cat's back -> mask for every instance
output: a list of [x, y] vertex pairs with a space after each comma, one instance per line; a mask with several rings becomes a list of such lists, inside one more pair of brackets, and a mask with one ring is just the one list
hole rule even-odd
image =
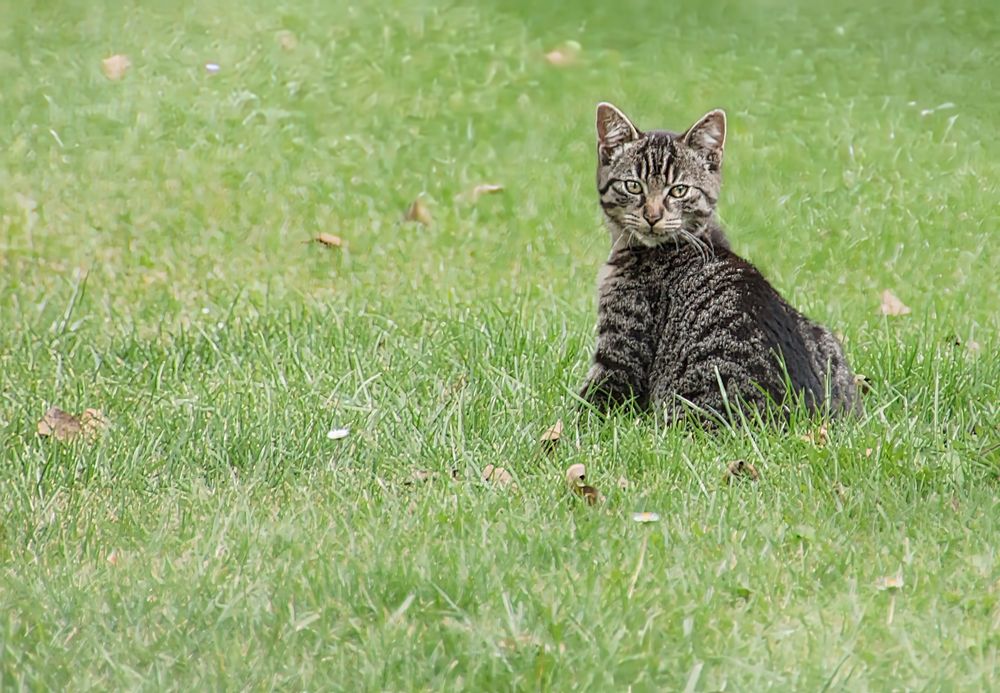
[[694, 247], [658, 248], [647, 259], [647, 276], [656, 277], [660, 295], [659, 308], [665, 320], [675, 324], [665, 326], [670, 334], [686, 342], [701, 342], [721, 332], [731, 338], [754, 342], [769, 341], [767, 331], [780, 332], [794, 321], [794, 312], [753, 265], [726, 248], [719, 247], [710, 249], [706, 252]]
[[840, 345], [829, 331], [805, 317], [786, 302], [754, 265], [725, 248], [715, 248], [707, 256], [695, 249], [666, 249], [648, 256], [647, 276], [662, 275], [658, 278], [660, 325], [660, 343], [653, 376], [666, 377], [671, 384], [684, 378], [683, 369], [696, 368], [727, 371], [741, 385], [739, 389], [746, 393], [748, 383], [754, 383], [778, 401], [784, 393], [786, 374], [795, 390], [805, 393], [808, 405], [813, 408], [825, 399], [828, 375], [833, 377], [835, 407], [853, 408], [853, 396], [842, 374], [850, 375]]

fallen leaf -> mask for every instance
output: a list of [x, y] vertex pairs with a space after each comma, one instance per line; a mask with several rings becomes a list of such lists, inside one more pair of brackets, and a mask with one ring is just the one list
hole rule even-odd
[[573, 492], [576, 493], [579, 487], [583, 485], [584, 483], [586, 472], [585, 465], [578, 463], [568, 467], [565, 474], [566, 484], [569, 489]]
[[567, 468], [565, 476], [566, 484], [570, 491], [584, 499], [588, 505], [594, 505], [605, 500], [603, 496], [596, 488], [585, 483], [586, 472], [584, 464], [576, 463]]
[[296, 35], [292, 32], [288, 30], [282, 30], [277, 33], [276, 37], [279, 45], [283, 50], [290, 51], [295, 49], [298, 43]]
[[650, 523], [660, 521], [660, 515], [655, 512], [642, 511], [644, 512], [635, 512], [632, 516], [633, 521], [641, 523]]
[[501, 649], [509, 651], [516, 651], [526, 649], [548, 651], [552, 649], [549, 645], [545, 644], [539, 637], [529, 633], [522, 633], [513, 637], [506, 637], [499, 640], [497, 644]]
[[512, 475], [505, 469], [501, 467], [497, 467], [492, 464], [487, 464], [482, 473], [482, 481], [488, 482], [505, 487], [512, 485], [513, 481]]
[[338, 236], [327, 233], [321, 233], [306, 242], [315, 242], [327, 247], [333, 247], [340, 248], [343, 244], [343, 240]]
[[799, 524], [790, 528], [790, 533], [797, 538], [807, 541], [814, 541], [816, 536], [816, 531], [814, 527], [804, 524]]
[[581, 45], [575, 41], [566, 41], [545, 54], [545, 59], [552, 65], [556, 67], [569, 67], [577, 63], [579, 60], [582, 49]]
[[755, 482], [759, 480], [759, 473], [752, 464], [742, 459], [738, 459], [728, 464], [727, 469], [724, 475], [724, 480], [728, 485], [744, 479]]
[[101, 68], [106, 78], [112, 81], [122, 80], [131, 64], [127, 56], [120, 54], [115, 54], [102, 60]]
[[327, 438], [331, 440], [339, 440], [347, 437], [350, 433], [349, 429], [345, 428], [336, 428], [330, 430], [327, 434]]
[[80, 418], [81, 433], [88, 439], [94, 438], [109, 427], [110, 422], [101, 411], [93, 408], [89, 408], [84, 411]]
[[865, 456], [866, 458], [870, 458], [874, 451], [874, 449], [869, 447], [865, 449]]
[[826, 424], [821, 424], [818, 429], [809, 432], [801, 436], [800, 439], [806, 442], [810, 442], [818, 447], [822, 447], [826, 445], [828, 441], [828, 430]]
[[560, 440], [563, 429], [563, 423], [560, 418], [556, 423], [547, 429], [540, 438], [540, 443], [543, 449], [547, 452], [554, 450], [559, 440]]
[[603, 496], [595, 487], [587, 485], [578, 486], [578, 492], [588, 505], [596, 505], [604, 500]]
[[[436, 472], [425, 470], [414, 470], [410, 479], [403, 481], [403, 485], [412, 485], [415, 483], [423, 483], [434, 482], [438, 480], [440, 475]], [[460, 478], [457, 468], [452, 468], [448, 478], [456, 482]]]
[[425, 226], [429, 226], [432, 222], [432, 216], [426, 204], [418, 197], [413, 202], [408, 209], [405, 215], [406, 221], [415, 221]]
[[889, 316], [901, 316], [911, 313], [911, 309], [902, 302], [898, 297], [893, 294], [890, 290], [886, 289], [881, 293], [881, 304], [880, 311], [882, 315]]
[[469, 200], [474, 203], [478, 201], [479, 198], [485, 195], [491, 195], [499, 193], [504, 190], [504, 185], [485, 183], [474, 186], [466, 195]]
[[962, 346], [964, 345], [970, 354], [978, 354], [981, 350], [980, 344], [976, 341], [971, 339], [967, 341], [961, 339], [961, 337], [955, 336], [954, 341], [954, 346]]
[[904, 585], [904, 580], [901, 572], [898, 572], [894, 575], [881, 577], [877, 579], [875, 585], [877, 589], [882, 591], [889, 590], [896, 590], [901, 589]]
[[81, 423], [78, 418], [55, 407], [51, 407], [37, 424], [37, 434], [44, 437], [52, 436], [61, 441], [66, 441], [74, 438], [81, 433]]

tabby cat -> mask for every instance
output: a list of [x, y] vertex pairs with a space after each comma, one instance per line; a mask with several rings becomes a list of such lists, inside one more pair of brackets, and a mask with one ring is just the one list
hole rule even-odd
[[598, 162], [597, 188], [613, 248], [598, 276], [599, 307], [596, 350], [581, 396], [602, 411], [627, 403], [646, 409], [652, 406], [664, 409], [669, 420], [693, 411], [702, 420], [731, 417], [738, 408], [785, 412], [799, 400], [811, 412], [838, 413], [857, 410], [860, 404], [854, 378], [840, 344], [828, 330], [793, 309], [750, 263], [733, 253], [715, 214], [721, 186], [721, 170], [726, 134], [726, 116], [722, 110], [710, 111], [685, 132], [641, 131], [613, 104], [600, 103], [597, 109]]

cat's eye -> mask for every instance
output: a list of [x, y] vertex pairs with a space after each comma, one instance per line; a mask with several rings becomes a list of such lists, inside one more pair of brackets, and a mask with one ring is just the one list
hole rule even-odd
[[638, 181], [634, 180], [627, 180], [623, 182], [623, 186], [626, 192], [636, 195], [640, 194], [642, 191], [642, 186]]
[[688, 186], [684, 185], [675, 185], [669, 189], [668, 194], [672, 197], [677, 198], [681, 198], [685, 196], [689, 190]]

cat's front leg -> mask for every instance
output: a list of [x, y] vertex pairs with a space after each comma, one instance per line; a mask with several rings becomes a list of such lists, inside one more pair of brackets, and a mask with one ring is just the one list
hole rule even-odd
[[628, 403], [645, 410], [649, 403], [649, 373], [655, 351], [655, 333], [652, 326], [652, 311], [644, 284], [621, 272], [611, 272], [604, 276], [599, 292], [598, 337], [592, 364], [580, 393], [580, 397], [603, 412]]
[[584, 384], [579, 393], [580, 397], [598, 410], [606, 413], [612, 409], [626, 405], [632, 405], [639, 409], [646, 409], [650, 400], [644, 386], [636, 381], [635, 374], [619, 367], [610, 367], [594, 362], [590, 368]]

